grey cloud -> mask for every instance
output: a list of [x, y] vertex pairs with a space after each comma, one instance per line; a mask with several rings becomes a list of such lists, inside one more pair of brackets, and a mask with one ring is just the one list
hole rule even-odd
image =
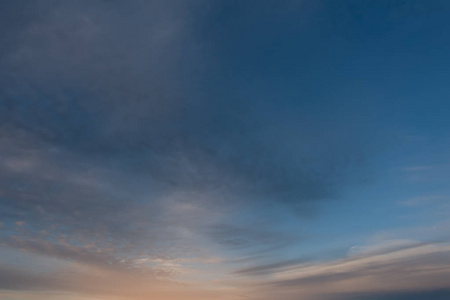
[[[385, 299], [445, 299], [448, 295], [448, 284], [450, 276], [449, 243], [436, 242], [427, 244], [419, 243], [400, 247], [396, 249], [385, 247], [384, 251], [377, 245], [378, 250], [364, 255], [352, 256], [346, 259], [337, 259], [326, 262], [302, 261], [288, 261], [251, 267], [238, 270], [235, 274], [240, 276], [240, 280], [250, 280], [252, 287], [248, 291], [251, 299], [271, 299], [279, 297], [285, 299], [318, 299], [322, 300]], [[385, 245], [393, 245], [389, 242]]]
[[212, 240], [226, 247], [231, 250], [236, 250], [241, 251], [250, 256], [269, 253], [301, 241], [303, 239], [298, 236], [280, 231], [275, 228], [270, 228], [268, 225], [278, 219], [271, 219], [265, 218], [263, 219], [266, 223], [267, 227], [265, 227], [260, 224], [250, 224], [232, 225], [224, 223], [225, 224], [213, 224], [206, 232]]
[[137, 272], [118, 272], [114, 270], [101, 270], [97, 269], [91, 274], [92, 269], [79, 268], [67, 265], [62, 269], [47, 272], [39, 273], [23, 268], [5, 265], [0, 265], [0, 289], [5, 290], [20, 291], [25, 294], [41, 292], [54, 293], [62, 292], [66, 294], [72, 294], [78, 297], [88, 295], [108, 295], [121, 296], [125, 298], [132, 296], [136, 296], [136, 289], [143, 295], [154, 292], [154, 283], [166, 275], [162, 270], [156, 271], [152, 274]]
[[[150, 240], [158, 240], [163, 243], [169, 230], [159, 229], [163, 221], [163, 209], [158, 202], [158, 192], [147, 188], [140, 190], [133, 185], [133, 179], [126, 174], [116, 173], [113, 169], [81, 160], [76, 155], [55, 149], [26, 135], [20, 139], [17, 134], [9, 138], [5, 136], [0, 146], [2, 152], [0, 174], [3, 184], [0, 189], [1, 195], [0, 207], [4, 228], [2, 236], [16, 235], [26, 240], [37, 237], [49, 242], [63, 237], [70, 244], [85, 245], [93, 244], [97, 247], [114, 248], [117, 256], [120, 250], [137, 251], [141, 245], [145, 250]], [[24, 222], [23, 226], [17, 227], [16, 221]], [[160, 246], [154, 245], [154, 249], [149, 249], [150, 253]], [[150, 197], [150, 201], [143, 197]]]
[[[349, 135], [334, 128], [328, 129], [297, 120], [285, 122], [283, 112], [253, 109], [254, 100], [242, 101], [225, 99], [202, 91], [208, 83], [204, 78], [209, 54], [197, 30], [204, 10], [208, 5], [203, 2], [171, 1], [138, 1], [128, 4], [112, 1], [84, 1], [74, 2], [42, 1], [18, 3], [4, 2], [5, 14], [18, 15], [13, 21], [7, 21], [10, 26], [0, 31], [1, 40], [7, 41], [0, 54], [0, 133], [1, 161], [0, 178], [2, 182], [0, 198], [1, 217], [7, 220], [2, 235], [13, 235], [26, 241], [35, 234], [49, 242], [62, 235], [72, 236], [71, 244], [95, 244], [100, 248], [118, 244], [116, 255], [121, 251], [136, 253], [176, 247], [174, 241], [186, 241], [182, 230], [194, 230], [209, 225], [211, 229], [200, 233], [227, 248], [261, 251], [281, 247], [300, 240], [260, 226], [258, 230], [251, 230], [250, 223], [233, 221], [240, 207], [258, 210], [270, 209], [272, 204], [281, 204], [305, 216], [314, 202], [336, 196], [345, 177], [347, 167], [352, 168], [355, 164], [347, 157], [359, 157], [358, 142], [346, 137], [344, 144], [339, 138]], [[205, 209], [189, 217], [184, 213], [168, 207], [169, 202], [175, 207], [185, 206]], [[276, 212], [271, 210], [272, 216], [265, 216], [267, 222], [277, 220]], [[276, 120], [277, 126], [267, 126], [266, 118]], [[15, 221], [25, 221], [27, 225], [17, 228]], [[215, 214], [219, 214], [224, 221], [214, 221]]]
[[266, 232], [252, 229], [222, 224], [223, 225], [217, 225], [210, 229], [210, 233], [213, 238], [220, 243], [226, 245], [233, 247], [244, 247], [255, 246], [258, 244], [265, 244], [271, 241], [274, 236]]
[[[2, 88], [5, 104], [0, 106], [3, 126], [19, 127], [50, 143], [76, 151], [87, 151], [86, 155], [109, 158], [139, 170], [151, 173], [154, 178], [179, 186], [184, 184], [199, 188], [206, 186], [217, 188], [247, 189], [251, 193], [265, 194], [292, 202], [325, 198], [333, 195], [336, 176], [326, 173], [338, 171], [335, 165], [319, 166], [317, 159], [311, 162], [306, 155], [301, 162], [290, 162], [277, 140], [267, 143], [261, 137], [265, 135], [275, 136], [280, 133], [257, 129], [262, 123], [252, 116], [252, 112], [244, 113], [245, 107], [235, 101], [225, 104], [216, 98], [201, 99], [176, 86], [180, 82], [188, 86], [196, 85], [181, 74], [191, 71], [192, 66], [172, 66], [172, 61], [200, 61], [190, 58], [188, 48], [196, 48], [197, 38], [192, 29], [190, 13], [202, 5], [192, 7], [183, 1], [159, 2], [161, 1], [137, 2], [130, 6], [107, 2], [84, 2], [46, 6], [45, 16], [28, 26], [10, 54], [4, 56], [6, 66], [3, 72], [8, 79]], [[167, 43], [160, 42], [161, 37], [168, 39]], [[182, 95], [172, 93], [179, 90]], [[326, 141], [327, 137], [318, 140]]]
[[324, 298], [320, 299], [327, 300], [447, 300], [450, 296], [450, 290], [446, 289], [438, 289], [434, 290], [425, 290], [409, 291], [386, 293], [363, 293], [339, 295], [339, 294]]
[[190, 17], [185, 12], [185, 1], [137, 1], [127, 6], [117, 3], [102, 1], [83, 1], [75, 3], [47, 2], [33, 4], [41, 9], [34, 10], [25, 4], [21, 9], [11, 4], [9, 13], [13, 15], [28, 8], [37, 14], [41, 12], [36, 18], [26, 17], [23, 23], [16, 26], [20, 29], [17, 40], [8, 40], [9, 54], [2, 56], [2, 97], [6, 102], [2, 107], [3, 122], [8, 122], [32, 131], [44, 138], [61, 143], [69, 143], [73, 146], [111, 146], [112, 140], [119, 138], [118, 143], [130, 143], [130, 135], [135, 139], [141, 139], [136, 133], [136, 129], [146, 132], [160, 120], [178, 111], [175, 105], [177, 84], [181, 82], [180, 71], [176, 65], [181, 51], [188, 59], [189, 33], [184, 32], [190, 27], [184, 23]]
[[291, 259], [293, 260], [288, 260], [277, 262], [266, 264], [258, 265], [250, 267], [240, 269], [234, 272], [238, 275], [251, 276], [267, 275], [277, 271], [277, 270], [307, 262], [310, 260], [306, 259]]
[[[317, 295], [319, 299], [394, 299], [397, 294], [400, 300], [410, 295], [417, 295], [421, 300], [430, 290], [430, 297], [443, 297], [448, 288], [448, 281], [450, 277], [449, 269], [450, 263], [448, 243], [436, 243], [413, 245], [407, 247], [400, 247], [395, 250], [388, 249], [354, 257], [319, 263], [294, 263], [283, 266], [277, 265], [273, 268], [269, 267], [265, 275], [268, 279], [261, 281], [258, 287], [267, 286], [282, 287], [287, 299], [295, 299], [294, 295], [303, 293], [307, 291]], [[271, 294], [271, 288], [267, 288], [268, 298]], [[254, 275], [250, 269], [250, 273], [244, 275]], [[373, 291], [385, 291], [385, 294], [378, 292]], [[288, 276], [284, 279], [275, 279]], [[438, 291], [435, 295], [432, 291]], [[442, 295], [440, 291], [446, 291]]]
[[[297, 287], [301, 286], [314, 285], [329, 284], [335, 282], [346, 280], [365, 275], [358, 272], [350, 271], [352, 272], [342, 272], [326, 274], [323, 274], [315, 276], [310, 276], [305, 278], [288, 280], [279, 281], [274, 283], [274, 285], [282, 287]], [[368, 271], [371, 272], [374, 268], [372, 269], [363, 270], [363, 274]]]
[[[114, 247], [100, 247], [94, 244], [82, 246], [71, 244], [64, 240], [56, 241], [50, 241], [35, 239], [24, 240], [23, 238], [11, 237], [1, 243], [1, 245], [28, 253], [35, 256], [37, 260], [41, 256], [56, 258], [61, 260], [83, 264], [89, 267], [97, 267], [106, 271], [111, 271], [124, 274], [128, 274], [135, 273], [147, 276], [153, 280], [157, 277], [160, 278], [171, 278], [177, 273], [170, 268], [163, 268], [157, 265], [152, 266], [135, 264], [134, 261], [121, 253], [118, 253]], [[154, 254], [153, 252], [153, 258], [161, 258]], [[23, 280], [17, 280], [20, 282]]]
[[41, 255], [80, 262], [92, 265], [96, 265], [104, 267], [110, 267], [119, 265], [119, 261], [104, 249], [93, 249], [78, 247], [69, 244], [59, 243], [52, 243], [48, 241], [36, 240], [23, 240], [12, 237], [3, 243], [3, 245], [9, 247]]
[[13, 290], [41, 290], [58, 289], [63, 287], [64, 285], [60, 277], [56, 276], [46, 275], [40, 274], [40, 275], [14, 268], [0, 265], [0, 289]]

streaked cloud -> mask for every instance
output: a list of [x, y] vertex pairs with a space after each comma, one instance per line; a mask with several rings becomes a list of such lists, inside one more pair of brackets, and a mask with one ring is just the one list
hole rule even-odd
[[[399, 293], [412, 290], [425, 292], [432, 290], [445, 290], [450, 276], [450, 246], [446, 243], [419, 243], [412, 241], [386, 241], [385, 243], [364, 247], [364, 251], [351, 254], [346, 258], [325, 262], [303, 262], [287, 261], [265, 266], [254, 267], [253, 270], [265, 270], [261, 281], [255, 280], [251, 281], [256, 285], [253, 293], [264, 294], [261, 298], [282, 297], [286, 299], [293, 299], [300, 296], [306, 299], [329, 299], [340, 299], [339, 294], [345, 294], [350, 297], [353, 292], [368, 298], [373, 293], [375, 298], [377, 293]], [[258, 271], [254, 274], [251, 269], [239, 270], [238, 274], [245, 275], [258, 275]]]
[[[365, 297], [404, 297], [418, 295], [445, 296], [449, 287], [449, 246], [447, 190], [448, 167], [446, 111], [437, 99], [447, 99], [448, 94], [434, 94], [444, 71], [433, 79], [437, 66], [428, 61], [434, 49], [448, 49], [441, 42], [438, 20], [447, 20], [433, 4], [346, 2], [342, 3], [290, 1], [216, 1], [155, 0], [126, 2], [114, 1], [3, 1], [0, 6], [0, 299], [116, 300], [163, 299], [297, 299], [314, 300]], [[417, 24], [434, 34], [415, 38]], [[439, 57], [438, 64], [441, 68], [446, 57]]]

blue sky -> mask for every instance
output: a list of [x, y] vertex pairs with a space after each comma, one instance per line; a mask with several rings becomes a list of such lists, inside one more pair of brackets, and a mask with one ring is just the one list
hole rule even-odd
[[450, 190], [449, 89], [450, 7], [446, 1], [182, 1], [45, 1], [2, 1], [0, 8], [0, 299], [127, 300], [150, 299], [278, 299], [335, 300], [447, 299], [450, 294]]

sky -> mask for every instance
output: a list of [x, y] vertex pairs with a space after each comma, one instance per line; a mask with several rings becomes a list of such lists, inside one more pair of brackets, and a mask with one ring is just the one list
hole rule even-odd
[[216, 300], [442, 300], [450, 298], [450, 100], [450, 1], [352, 0], [278, 1], [222, 0], [81, 0], [77, 1], [29, 0], [0, 0], [0, 300]]

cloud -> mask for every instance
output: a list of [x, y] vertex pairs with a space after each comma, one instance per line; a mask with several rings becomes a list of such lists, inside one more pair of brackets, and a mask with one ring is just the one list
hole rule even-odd
[[217, 224], [208, 229], [208, 234], [217, 242], [233, 249], [237, 249], [252, 250], [257, 253], [274, 250], [281, 247], [291, 244], [293, 241], [298, 242], [298, 238], [290, 235], [281, 231], [272, 230], [264, 228], [263, 229], [255, 224], [242, 227], [224, 224]]
[[421, 300], [425, 299], [434, 300], [443, 300], [447, 299], [450, 295], [450, 290], [446, 289], [439, 289], [435, 290], [429, 290], [409, 292], [378, 293], [364, 294], [355, 294], [335, 295], [328, 298], [323, 298], [323, 300], [345, 300], [354, 300], [358, 299], [365, 300]]
[[43, 276], [40, 277], [35, 274], [34, 276], [26, 272], [2, 266], [0, 274], [0, 283], [1, 281], [0, 289], [15, 290], [19, 290], [24, 288], [33, 289], [44, 286], [48, 289], [54, 288], [59, 285], [58, 278], [49, 277]]
[[429, 204], [444, 202], [449, 197], [445, 195], [431, 195], [429, 196], [425, 196], [412, 198], [402, 202], [400, 204], [408, 207], [423, 206]]
[[[134, 261], [120, 262], [114, 261], [110, 264], [103, 263], [108, 256], [104, 253], [87, 253], [86, 249], [76, 249], [61, 245], [57, 246], [36, 242], [34, 244], [20, 245], [19, 251], [15, 248], [4, 247], [0, 248], [3, 257], [8, 259], [0, 264], [0, 297], [14, 297], [32, 299], [40, 295], [44, 298], [51, 299], [61, 297], [65, 299], [146, 299], [150, 295], [165, 299], [179, 298], [183, 296], [187, 299], [210, 299], [212, 295], [219, 294], [219, 299], [236, 299], [229, 293], [221, 298], [220, 287], [199, 288], [198, 283], [193, 280], [197, 275], [194, 270], [190, 268], [188, 264], [201, 263], [206, 265], [217, 262], [214, 260], [204, 260], [200, 262], [193, 260], [172, 260], [149, 258], [152, 264]], [[192, 280], [180, 280], [174, 281], [175, 275], [184, 276]], [[213, 282], [212, 278], [204, 277], [201, 282]]]
[[[351, 255], [347, 258], [326, 262], [303, 262], [290, 264], [283, 262], [268, 267], [260, 266], [266, 273], [264, 279], [260, 281], [250, 281], [260, 288], [264, 286], [271, 286], [267, 289], [261, 288], [268, 293], [267, 297], [283, 296], [287, 299], [295, 299], [294, 295], [302, 295], [307, 299], [317, 297], [321, 299], [340, 299], [340, 295], [345, 295], [342, 299], [353, 299], [352, 293], [364, 296], [368, 299], [376, 298], [378, 294], [383, 299], [381, 295], [386, 294], [386, 299], [390, 299], [391, 295], [399, 294], [412, 295], [417, 291], [418, 295], [426, 294], [433, 291], [447, 291], [450, 274], [450, 246], [446, 243], [391, 243], [387, 246], [379, 245], [374, 245], [374, 249]], [[238, 272], [243, 276], [254, 275], [250, 268], [250, 272]], [[444, 295], [439, 292], [435, 295]], [[258, 270], [258, 267], [252, 268]]]
[[[105, 275], [105, 290], [125, 277], [122, 287], [136, 279], [128, 276], [126, 268], [134, 268], [141, 261], [157, 263], [148, 270], [163, 270], [160, 277], [168, 281], [172, 274], [182, 270], [205, 270], [205, 265], [186, 267], [187, 261], [199, 263], [200, 258], [233, 255], [235, 260], [269, 253], [303, 241], [301, 234], [283, 232], [283, 226], [297, 222], [299, 217], [311, 216], [317, 202], [337, 197], [349, 178], [349, 170], [360, 169], [366, 153], [360, 136], [333, 119], [326, 122], [309, 120], [292, 107], [274, 110], [260, 103], [256, 94], [243, 102], [231, 93], [225, 97], [209, 89], [208, 71], [214, 59], [209, 42], [202, 34], [205, 25], [204, 14], [211, 6], [202, 1], [137, 1], [125, 4], [117, 1], [79, 1], [74, 3], [51, 1], [28, 1], [18, 4], [13, 1], [3, 1], [0, 19], [9, 25], [0, 28], [0, 41], [4, 42], [0, 54], [0, 179], [4, 184], [0, 189], [1, 242], [7, 246], [73, 263], [82, 268], [92, 268]], [[16, 270], [19, 286], [13, 287], [53, 289], [49, 279], [37, 279], [33, 274]], [[237, 273], [251, 275], [263, 270], [280, 271], [284, 264], [243, 269]], [[58, 289], [74, 291], [79, 284], [70, 283], [54, 281]], [[82, 280], [81, 286], [96, 290], [89, 276]], [[163, 269], [178, 259], [180, 266]]]
[[120, 262], [115, 257], [108, 253], [108, 249], [91, 249], [88, 247], [77, 247], [73, 245], [65, 243], [61, 241], [58, 243], [52, 243], [48, 241], [34, 240], [24, 240], [11, 237], [9, 240], [5, 241], [2, 245], [20, 250], [65, 260], [74, 261], [91, 265], [95, 265], [103, 267], [120, 267]]
[[240, 275], [249, 276], [254, 276], [265, 275], [273, 273], [280, 269], [284, 269], [286, 267], [294, 266], [303, 263], [307, 262], [307, 260], [303, 259], [291, 259], [293, 260], [289, 260], [278, 262], [267, 264], [259, 265], [251, 267], [244, 268], [236, 271], [236, 274]]

